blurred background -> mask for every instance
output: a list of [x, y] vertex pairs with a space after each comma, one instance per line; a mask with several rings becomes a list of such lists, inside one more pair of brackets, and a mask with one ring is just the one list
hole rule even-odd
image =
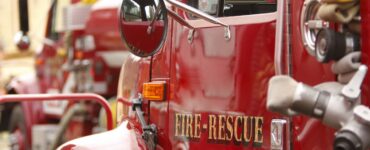
[[34, 71], [33, 67], [34, 61], [32, 56], [41, 46], [45, 32], [46, 21], [48, 9], [49, 9], [51, 4], [51, 0], [28, 0], [29, 8], [29, 19], [29, 28], [29, 32], [28, 34], [32, 40], [31, 45], [28, 51], [20, 52], [14, 42], [14, 38], [15, 34], [19, 31], [19, 21], [18, 0], [0, 0], [0, 61], [0, 86], [3, 87], [4, 83], [12, 76], [16, 76], [20, 74]]
[[[1, 45], [4, 54], [17, 53], [17, 48], [13, 40], [15, 35], [19, 30], [19, 23], [18, 4], [18, 0], [0, 0], [0, 18], [2, 18], [0, 21], [0, 37]], [[39, 48], [43, 39], [42, 38], [45, 32], [46, 21], [48, 9], [49, 9], [51, 4], [51, 0], [28, 0], [29, 8], [29, 19], [29, 25], [30, 27], [29, 34], [32, 40], [31, 47], [30, 46], [31, 51], [35, 51], [38, 47]]]
[[[34, 72], [34, 54], [41, 46], [45, 32], [47, 13], [50, 7], [52, 0], [28, 0], [29, 8], [29, 19], [29, 29], [29, 35], [32, 40], [31, 45], [28, 51], [20, 52], [14, 42], [14, 38], [15, 34], [19, 31], [19, 21], [18, 0], [0, 0], [0, 67], [0, 93], [4, 93], [4, 88], [5, 84], [9, 81], [11, 77], [26, 73]], [[7, 149], [7, 142], [8, 134], [4, 133], [0, 133], [0, 149]]]

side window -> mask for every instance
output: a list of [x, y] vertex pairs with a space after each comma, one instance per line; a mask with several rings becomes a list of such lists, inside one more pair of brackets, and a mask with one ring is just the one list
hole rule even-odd
[[223, 12], [224, 16], [231, 16], [246, 15], [259, 14], [264, 13], [275, 12], [277, 7], [276, 5], [276, 1], [272, 0], [225, 0]]
[[[204, 12], [215, 17], [230, 16], [249, 15], [256, 14], [274, 12], [276, 11], [276, 0], [187, 0], [187, 4]], [[191, 19], [192, 18], [196, 18], [194, 17], [189, 15]]]

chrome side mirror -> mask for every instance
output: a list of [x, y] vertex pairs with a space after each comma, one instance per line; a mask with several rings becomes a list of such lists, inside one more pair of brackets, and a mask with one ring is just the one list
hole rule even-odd
[[144, 57], [151, 56], [161, 49], [167, 35], [168, 26], [167, 11], [163, 0], [148, 0], [144, 1], [140, 0], [123, 0], [121, 7], [120, 13], [119, 26], [121, 34], [123, 40], [127, 45], [130, 50], [130, 52], [140, 57]]

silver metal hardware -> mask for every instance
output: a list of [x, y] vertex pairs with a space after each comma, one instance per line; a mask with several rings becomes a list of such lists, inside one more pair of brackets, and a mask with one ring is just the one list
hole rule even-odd
[[354, 109], [354, 113], [355, 119], [361, 122], [362, 123], [367, 124], [365, 125], [370, 125], [370, 109], [368, 107], [361, 105], [357, 106]]
[[321, 21], [319, 17], [317, 15], [317, 10], [319, 9], [320, 5], [320, 4], [319, 0], [305, 0], [301, 12], [301, 20], [300, 25], [301, 29], [302, 41], [304, 46], [306, 50], [310, 55], [315, 56], [315, 49], [316, 33], [317, 35], [319, 29], [326, 28], [330, 25], [328, 22]]
[[189, 44], [191, 44], [194, 38], [195, 30], [194, 29], [190, 29], [188, 33], [187, 39]]
[[352, 34], [348, 33], [345, 34], [346, 48], [346, 54], [347, 54], [356, 50], [355, 47], [354, 36]]
[[310, 29], [318, 29], [327, 28], [329, 23], [325, 21], [321, 20], [310, 20], [306, 22], [305, 25], [306, 26]]
[[365, 77], [367, 72], [367, 68], [365, 65], [361, 65], [358, 70], [349, 82], [348, 84], [343, 87], [342, 92], [341, 90], [342, 95], [351, 100], [355, 100], [358, 99], [361, 93], [361, 88], [360, 90], [363, 81]]
[[161, 8], [162, 10], [161, 5], [158, 5], [155, 10], [156, 10], [154, 14], [154, 16], [150, 23], [150, 24], [147, 29], [147, 34], [150, 35], [153, 31], [154, 33], [154, 24], [156, 20], [158, 20], [161, 14]]
[[231, 39], [231, 33], [230, 26], [226, 26], [228, 27], [224, 27], [225, 32], [224, 35], [225, 40], [227, 40], [227, 41]]
[[271, 141], [270, 139], [271, 145], [271, 150], [280, 150], [287, 149], [284, 145], [286, 139], [283, 137], [287, 137], [284, 135], [288, 128], [287, 127], [287, 121], [284, 119], [272, 119], [271, 124], [271, 134], [270, 132]]

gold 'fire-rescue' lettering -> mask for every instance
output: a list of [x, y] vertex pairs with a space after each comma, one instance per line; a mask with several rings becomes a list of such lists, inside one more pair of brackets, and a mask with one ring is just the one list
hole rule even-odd
[[[175, 113], [175, 137], [181, 138], [185, 137], [191, 139], [200, 139], [202, 135], [207, 137], [208, 141], [213, 142], [228, 142], [235, 141], [232, 143], [244, 143], [248, 145], [251, 141], [255, 145], [259, 145], [263, 143], [263, 117], [255, 116], [245, 116], [237, 115], [239, 116], [229, 115], [215, 115], [211, 114], [206, 117], [203, 117], [203, 121], [201, 114], [189, 114]], [[206, 121], [204, 120], [209, 119]]]
[[182, 136], [190, 138], [200, 138], [200, 127], [201, 115], [199, 114], [194, 115], [190, 114], [176, 114], [175, 127], [175, 136], [180, 137]]

